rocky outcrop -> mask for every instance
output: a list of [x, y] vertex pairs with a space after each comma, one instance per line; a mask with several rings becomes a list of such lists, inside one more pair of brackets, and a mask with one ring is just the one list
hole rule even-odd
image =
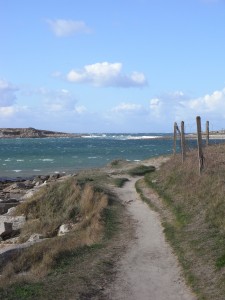
[[[22, 202], [27, 200], [33, 195], [42, 187], [53, 182], [59, 182], [64, 180], [72, 176], [76, 176], [76, 174], [71, 175], [59, 174], [54, 174], [52, 175], [40, 176], [33, 177], [29, 179], [17, 178], [18, 181], [7, 179], [0, 180], [0, 197], [3, 199], [0, 199], [0, 265], [4, 264], [8, 261], [17, 253], [22, 251], [26, 248], [34, 244], [42, 241], [46, 239], [43, 235], [39, 233], [35, 233], [30, 236], [26, 242], [21, 244], [19, 238], [21, 230], [26, 222], [26, 217], [23, 215], [18, 216], [14, 216], [15, 206]], [[62, 224], [58, 231], [58, 236], [64, 235], [70, 232], [73, 228], [73, 224]]]
[[68, 175], [57, 173], [58, 174], [46, 175], [39, 175], [34, 177], [26, 178], [18, 178], [14, 179], [4, 178], [0, 178], [0, 215], [7, 213], [8, 209], [15, 206], [19, 204], [19, 202], [29, 198], [42, 187], [49, 183], [64, 180], [73, 175]]
[[0, 198], [0, 215], [7, 213], [9, 210], [10, 209], [18, 205], [19, 201], [18, 200], [9, 198], [10, 199], [1, 200]]
[[80, 135], [70, 133], [58, 132], [46, 130], [41, 130], [33, 128], [29, 127], [31, 128], [0, 128], [0, 138], [38, 138], [57, 137], [80, 137]]

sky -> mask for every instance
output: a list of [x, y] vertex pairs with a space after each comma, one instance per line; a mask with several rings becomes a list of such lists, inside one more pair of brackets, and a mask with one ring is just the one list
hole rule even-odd
[[27, 127], [77, 133], [133, 133], [172, 132], [174, 123], [184, 121], [186, 133], [196, 131], [196, 116], [201, 116], [203, 127], [209, 121], [211, 130], [225, 129], [225, 0], [18, 0], [0, 0], [0, 128], [9, 127]]

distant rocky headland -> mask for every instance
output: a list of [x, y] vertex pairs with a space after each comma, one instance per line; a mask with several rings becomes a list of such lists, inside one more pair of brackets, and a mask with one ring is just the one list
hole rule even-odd
[[41, 130], [29, 127], [30, 128], [0, 128], [0, 138], [51, 138], [56, 137], [54, 138], [63, 137], [80, 137], [80, 135], [71, 133], [58, 132], [46, 130]]

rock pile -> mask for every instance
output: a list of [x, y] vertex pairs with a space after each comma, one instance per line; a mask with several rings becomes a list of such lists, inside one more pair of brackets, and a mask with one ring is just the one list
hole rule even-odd
[[[36, 233], [32, 234], [26, 242], [21, 244], [19, 242], [19, 235], [21, 230], [26, 222], [26, 217], [22, 215], [20, 216], [13, 216], [13, 211], [15, 210], [15, 206], [19, 205], [21, 202], [25, 201], [35, 193], [42, 187], [53, 182], [57, 181], [63, 181], [69, 177], [76, 176], [76, 174], [72, 175], [58, 174], [54, 174], [52, 175], [42, 176], [38, 176], [27, 179], [28, 178], [22, 178], [12, 179], [0, 178], [0, 264], [3, 264], [12, 258], [15, 253], [34, 244], [34, 243], [41, 242], [45, 238], [42, 234]], [[59, 229], [58, 236], [66, 234], [74, 227], [70, 224], [62, 224]]]

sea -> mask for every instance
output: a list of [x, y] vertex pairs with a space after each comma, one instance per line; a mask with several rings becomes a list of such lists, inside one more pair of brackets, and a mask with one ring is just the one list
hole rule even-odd
[[105, 166], [115, 159], [121, 159], [129, 161], [138, 161], [158, 156], [171, 154], [173, 150], [173, 140], [167, 137], [172, 137], [171, 134], [160, 133], [154, 134], [155, 133], [140, 134], [89, 134], [74, 138], [24, 138], [0, 139], [0, 178], [6, 178], [25, 177], [58, 173], [72, 174], [77, 172], [82, 169], [97, 168]]

